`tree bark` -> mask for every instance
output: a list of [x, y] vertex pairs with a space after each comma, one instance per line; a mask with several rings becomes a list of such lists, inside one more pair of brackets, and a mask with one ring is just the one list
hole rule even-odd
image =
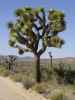
[[8, 67], [9, 72], [11, 69], [11, 64], [9, 62]]
[[51, 69], [53, 67], [52, 62], [52, 54], [51, 56], [51, 61], [50, 59], [51, 65]]
[[37, 56], [35, 56], [36, 66], [36, 82], [39, 83], [41, 82], [41, 75], [40, 62], [40, 56], [35, 55]]

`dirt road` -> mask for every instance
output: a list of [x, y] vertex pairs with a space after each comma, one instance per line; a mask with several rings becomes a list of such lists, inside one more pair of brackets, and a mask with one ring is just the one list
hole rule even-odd
[[23, 88], [21, 84], [17, 83], [16, 83], [12, 81], [8, 78], [6, 78], [0, 77], [0, 100], [46, 100], [46, 99], [42, 97], [42, 96], [38, 94], [33, 91], [28, 91], [24, 89]]

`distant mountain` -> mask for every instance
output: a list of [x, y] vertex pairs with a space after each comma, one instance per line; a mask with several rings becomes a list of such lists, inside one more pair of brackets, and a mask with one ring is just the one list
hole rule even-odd
[[[66, 63], [70, 64], [68, 63], [72, 64], [70, 63], [75, 64], [75, 57], [65, 57], [63, 58], [53, 58], [53, 62], [56, 63], [62, 62]], [[14, 56], [17, 58], [17, 61], [26, 61], [24, 62], [28, 61], [26, 62], [30, 61], [34, 61], [35, 59], [35, 58], [27, 56], [25, 57], [20, 57], [13, 55]], [[5, 60], [9, 55], [3, 56], [5, 55], [0, 55], [0, 63], [1, 61], [4, 62]], [[44, 63], [49, 63], [50, 59], [41, 58], [41, 62]]]
[[[53, 63], [62, 63], [75, 64], [75, 58], [73, 57], [65, 57], [63, 58], [53, 58]], [[35, 59], [36, 58], [28, 57], [24, 57], [22, 58], [18, 58], [19, 61], [25, 61], [23, 62], [34, 61]], [[50, 61], [50, 59], [41, 58], [41, 62], [44, 63], [49, 63]]]
[[25, 57], [18, 57], [18, 61], [31, 61], [35, 58], [27, 56]]
[[73, 64], [74, 62], [75, 64], [75, 58], [73, 57], [65, 57], [63, 58], [57, 58], [53, 60], [56, 62], [60, 62], [69, 63], [67, 64], [71, 63]]

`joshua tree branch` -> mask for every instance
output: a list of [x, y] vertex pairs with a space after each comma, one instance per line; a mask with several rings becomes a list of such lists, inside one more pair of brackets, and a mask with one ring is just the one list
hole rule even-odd
[[16, 48], [21, 49], [26, 52], [31, 52], [33, 51], [29, 48], [24, 48], [20, 46], [17, 44], [13, 47]]
[[38, 27], [37, 26], [36, 24], [33, 24], [33, 27], [38, 31], [42, 29], [42, 26]]
[[40, 14], [37, 14], [36, 17], [40, 20], [38, 21], [43, 22], [42, 18], [38, 15]]
[[42, 47], [38, 52], [39, 57], [41, 54], [45, 52], [46, 48], [47, 47], [43, 44], [45, 43], [42, 43]]
[[42, 20], [43, 26], [42, 24], [43, 28], [42, 26], [43, 31], [41, 37], [43, 37], [46, 31], [46, 24], [45, 26], [46, 22], [45, 11], [43, 9], [42, 14]]

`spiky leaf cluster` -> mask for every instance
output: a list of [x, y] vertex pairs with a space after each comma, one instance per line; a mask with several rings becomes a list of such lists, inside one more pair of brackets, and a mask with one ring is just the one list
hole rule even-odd
[[61, 48], [62, 46], [65, 42], [64, 40], [57, 35], [53, 35], [55, 36], [45, 36], [44, 39], [44, 44], [48, 47], [52, 47]]
[[50, 27], [50, 31], [55, 34], [58, 34], [56, 33], [61, 32], [65, 30], [65, 26], [64, 13], [63, 13], [59, 11], [54, 10], [50, 10], [48, 14], [48, 16]]
[[[48, 18], [46, 18], [46, 14], [44, 8], [39, 8], [35, 9], [31, 8], [23, 8], [21, 9], [17, 9], [15, 12], [16, 17], [16, 21], [12, 23], [13, 22], [9, 22], [8, 26], [10, 35], [9, 44], [10, 46], [18, 48], [18, 52], [21, 54], [23, 54], [26, 50], [26, 52], [30, 51], [36, 54], [37, 54], [41, 55], [46, 49], [48, 47], [61, 47], [64, 43], [64, 42], [60, 37], [59, 39], [58, 33], [64, 30], [65, 28], [65, 24], [64, 15], [63, 13], [59, 11], [53, 10], [48, 11]], [[42, 41], [42, 47], [43, 48], [39, 49], [39, 43], [41, 39]]]

